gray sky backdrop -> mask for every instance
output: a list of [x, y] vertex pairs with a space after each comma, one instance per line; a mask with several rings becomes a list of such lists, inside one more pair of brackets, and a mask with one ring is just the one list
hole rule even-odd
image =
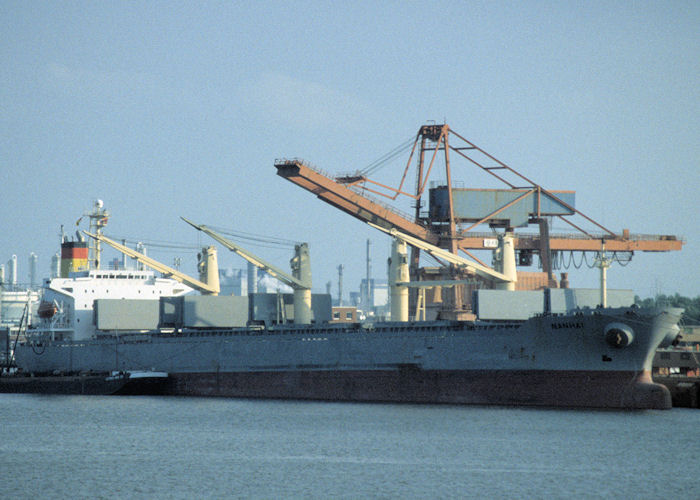
[[[365, 240], [372, 238], [373, 277], [384, 278], [389, 238], [322, 202], [304, 190], [276, 176], [275, 158], [299, 156], [331, 173], [361, 169], [413, 135], [428, 120], [442, 122], [546, 188], [575, 190], [577, 208], [614, 231], [682, 236], [686, 242], [683, 252], [635, 255], [630, 266], [611, 268], [608, 282], [612, 288], [631, 288], [643, 297], [661, 293], [700, 294], [698, 215], [700, 176], [700, 1], [380, 2], [31, 2], [6, 0], [0, 3], [0, 166], [2, 177], [0, 204], [0, 263], [18, 255], [20, 280], [27, 281], [29, 252], [38, 254], [40, 275], [48, 275], [51, 256], [58, 250], [60, 224], [73, 233], [76, 220], [100, 197], [113, 214], [106, 235], [195, 246], [211, 243], [178, 219], [182, 215], [199, 222], [249, 233], [309, 242], [315, 290], [337, 279], [336, 265], [345, 264], [345, 290], [356, 289], [364, 274]], [[151, 249], [149, 254], [169, 264], [179, 254], [185, 270], [194, 274], [196, 250]], [[292, 250], [250, 246], [264, 257], [287, 269]], [[487, 187], [467, 165], [454, 168], [453, 177], [469, 187]], [[382, 169], [378, 179], [397, 185], [407, 156]], [[597, 271], [572, 272], [572, 286], [597, 287]], [[223, 266], [246, 267], [240, 259], [220, 248], [220, 260]]]

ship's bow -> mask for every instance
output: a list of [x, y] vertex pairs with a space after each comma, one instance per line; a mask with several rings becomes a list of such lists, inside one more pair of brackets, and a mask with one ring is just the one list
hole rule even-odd
[[641, 409], [670, 409], [672, 405], [671, 394], [666, 386], [653, 382], [651, 374], [651, 365], [654, 354], [658, 348], [670, 345], [677, 337], [680, 331], [678, 324], [684, 309], [668, 307], [657, 310], [652, 313], [651, 328], [649, 339], [648, 354], [642, 371], [624, 393], [623, 405], [628, 408]]

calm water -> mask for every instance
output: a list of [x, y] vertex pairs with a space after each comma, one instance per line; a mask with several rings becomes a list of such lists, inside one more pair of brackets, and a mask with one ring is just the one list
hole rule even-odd
[[362, 404], [184, 398], [0, 395], [0, 493], [7, 498], [407, 498], [454, 498], [469, 497], [512, 498], [698, 498], [698, 480], [700, 411], [680, 409], [668, 411], [615, 412], [477, 407]]

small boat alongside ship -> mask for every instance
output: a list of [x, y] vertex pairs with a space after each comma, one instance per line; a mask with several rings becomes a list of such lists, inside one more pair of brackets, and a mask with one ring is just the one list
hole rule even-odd
[[38, 375], [31, 373], [16, 373], [0, 377], [0, 392], [8, 393], [92, 395], [154, 395], [161, 394], [168, 377], [166, 373], [158, 372], [133, 371], [129, 372], [95, 373], [89, 372], [66, 374], [58, 372], [54, 374]]

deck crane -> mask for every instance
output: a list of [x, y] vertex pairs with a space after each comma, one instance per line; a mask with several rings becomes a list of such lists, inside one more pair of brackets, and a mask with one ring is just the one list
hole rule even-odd
[[162, 273], [166, 276], [185, 284], [197, 290], [206, 295], [218, 295], [220, 291], [216, 248], [212, 246], [204, 248], [198, 265], [201, 281], [191, 277], [177, 270], [163, 264], [143, 254], [129, 248], [101, 234], [94, 234], [83, 230], [84, 234], [100, 242], [104, 242], [124, 254], [139, 261], [151, 268]]
[[475, 274], [485, 280], [493, 282], [496, 289], [514, 290], [517, 277], [512, 234], [507, 233], [499, 238], [499, 245], [496, 251], [500, 256], [498, 270], [494, 270], [488, 267], [455, 254], [394, 229], [387, 229], [371, 223], [367, 223], [371, 226], [393, 236], [392, 253], [389, 269], [391, 296], [391, 316], [400, 321], [406, 321], [409, 315], [408, 306], [408, 288], [418, 288], [419, 292], [416, 307], [416, 320], [425, 319], [425, 289], [436, 287], [450, 287], [462, 284], [472, 284], [470, 280], [410, 281], [406, 253], [406, 244], [424, 251], [440, 261], [444, 261], [465, 271]]
[[290, 261], [292, 269], [292, 276], [286, 273], [275, 266], [268, 263], [239, 245], [220, 235], [205, 225], [197, 224], [185, 218], [181, 217], [187, 223], [208, 235], [255, 266], [263, 270], [272, 276], [293, 289], [294, 301], [294, 324], [311, 324], [311, 291], [312, 283], [308, 246], [305, 242], [295, 246], [295, 255]]
[[515, 269], [515, 255], [512, 240], [512, 236], [507, 233], [501, 238], [498, 249], [503, 255], [501, 261], [500, 270], [495, 270], [488, 267], [455, 254], [394, 229], [387, 229], [371, 223], [367, 224], [390, 235], [414, 247], [424, 251], [437, 259], [442, 260], [479, 276], [487, 281], [493, 282], [497, 288], [514, 290], [514, 285], [517, 280]]
[[[392, 249], [391, 257], [389, 261], [389, 284], [391, 296], [391, 321], [409, 321], [409, 302], [408, 292], [409, 288], [418, 289], [418, 299], [415, 308], [415, 321], [426, 320], [426, 289], [438, 287], [445, 287], [449, 288], [462, 285], [474, 285], [474, 280], [461, 280], [457, 279], [443, 280], [431, 280], [411, 281], [410, 277], [407, 254], [407, 241], [412, 238], [393, 230]], [[420, 247], [430, 251], [435, 249], [439, 252], [432, 253], [435, 257], [445, 251], [436, 247]], [[470, 261], [466, 263], [457, 262], [466, 269], [474, 269]], [[495, 272], [493, 278], [500, 281], [501, 276], [506, 279], [506, 276]], [[513, 283], [507, 280], [502, 283]], [[454, 256], [448, 252], [448, 256]]]

